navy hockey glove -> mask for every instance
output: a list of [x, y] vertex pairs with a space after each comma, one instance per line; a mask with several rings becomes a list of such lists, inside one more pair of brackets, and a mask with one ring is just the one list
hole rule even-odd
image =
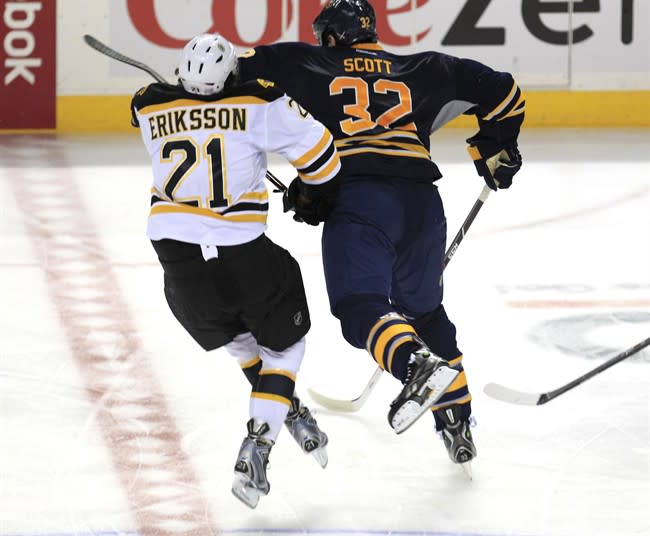
[[480, 139], [478, 135], [466, 140], [469, 145], [468, 151], [473, 160], [478, 173], [483, 177], [488, 187], [493, 190], [510, 188], [514, 175], [518, 172], [522, 164], [522, 159], [518, 149], [516, 143], [505, 146], [500, 146], [492, 140], [484, 139]]
[[317, 226], [320, 222], [325, 221], [331, 210], [332, 206], [328, 197], [320, 196], [314, 196], [313, 190], [319, 187], [308, 186], [297, 176], [290, 184], [283, 196], [283, 206], [284, 212], [294, 211], [295, 213], [293, 217], [294, 221], [306, 223], [313, 226]]

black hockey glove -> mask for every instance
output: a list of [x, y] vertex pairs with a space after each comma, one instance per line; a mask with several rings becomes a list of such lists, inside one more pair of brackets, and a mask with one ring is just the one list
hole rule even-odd
[[307, 185], [297, 176], [290, 184], [283, 196], [283, 206], [284, 212], [295, 211], [293, 219], [298, 222], [303, 222], [316, 227], [321, 222], [325, 221], [333, 207], [332, 191], [329, 184], [326, 188], [323, 187]]
[[466, 140], [469, 145], [468, 151], [473, 160], [478, 173], [483, 177], [488, 187], [493, 190], [510, 188], [514, 175], [518, 172], [522, 164], [522, 160], [516, 142], [511, 143], [504, 146], [490, 139], [481, 139], [480, 133]]

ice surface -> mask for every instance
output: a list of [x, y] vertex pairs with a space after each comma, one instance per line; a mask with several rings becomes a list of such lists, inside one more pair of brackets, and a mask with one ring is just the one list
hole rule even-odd
[[[543, 391], [563, 384], [650, 335], [650, 134], [646, 131], [525, 130], [520, 139], [524, 165], [512, 188], [492, 194], [445, 272], [445, 306], [456, 325], [473, 398], [478, 453], [471, 482], [450, 461], [428, 415], [399, 437], [389, 429], [385, 414], [400, 386], [389, 377], [382, 378], [359, 413], [339, 414], [322, 409], [305, 394], [307, 386], [337, 398], [356, 398], [376, 369], [369, 356], [346, 345], [328, 309], [321, 267], [319, 229], [297, 225], [282, 210], [278, 194], [272, 197], [269, 236], [294, 253], [303, 268], [313, 324], [297, 388], [330, 437], [328, 469], [323, 470], [283, 433], [273, 452], [269, 477], [273, 489], [252, 512], [230, 495], [234, 460], [247, 423], [248, 385], [233, 359], [221, 351], [205, 354], [174, 321], [162, 295], [162, 273], [144, 233], [149, 203], [150, 169], [138, 137], [0, 136], [0, 422], [0, 535], [311, 534], [315, 535], [638, 536], [650, 534], [650, 368], [647, 350], [541, 407], [512, 407], [484, 396], [482, 386], [492, 380], [525, 391]], [[432, 153], [444, 175], [440, 183], [452, 238], [483, 186], [464, 150], [465, 131], [450, 130], [432, 137]], [[295, 175], [289, 165], [274, 157], [269, 168], [287, 183]]]

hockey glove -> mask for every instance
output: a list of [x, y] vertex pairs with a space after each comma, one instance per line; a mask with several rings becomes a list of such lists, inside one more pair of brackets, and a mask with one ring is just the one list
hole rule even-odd
[[483, 139], [482, 141], [477, 135], [466, 140], [469, 145], [468, 151], [473, 160], [478, 173], [483, 177], [488, 187], [493, 190], [510, 188], [514, 175], [518, 172], [522, 164], [521, 156], [517, 147], [516, 143], [504, 147], [497, 145], [494, 141]]
[[307, 185], [297, 176], [290, 184], [283, 196], [283, 206], [284, 212], [294, 211], [293, 219], [297, 222], [303, 222], [316, 227], [320, 222], [325, 221], [332, 208], [332, 203], [330, 197], [318, 195], [318, 187], [310, 186]]

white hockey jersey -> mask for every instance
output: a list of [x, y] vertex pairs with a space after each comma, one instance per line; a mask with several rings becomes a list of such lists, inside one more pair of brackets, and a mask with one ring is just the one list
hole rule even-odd
[[132, 102], [132, 123], [140, 128], [142, 138], [151, 158], [153, 174], [151, 205], [147, 229], [148, 237], [153, 240], [168, 238], [195, 244], [236, 245], [255, 239], [265, 231], [269, 197], [265, 181], [267, 166], [266, 152], [279, 153], [293, 164], [302, 180], [309, 184], [322, 184], [332, 179], [340, 170], [340, 161], [330, 132], [270, 81], [256, 80], [233, 88], [214, 96], [204, 97], [186, 93], [180, 85], [152, 84], [134, 94]]

